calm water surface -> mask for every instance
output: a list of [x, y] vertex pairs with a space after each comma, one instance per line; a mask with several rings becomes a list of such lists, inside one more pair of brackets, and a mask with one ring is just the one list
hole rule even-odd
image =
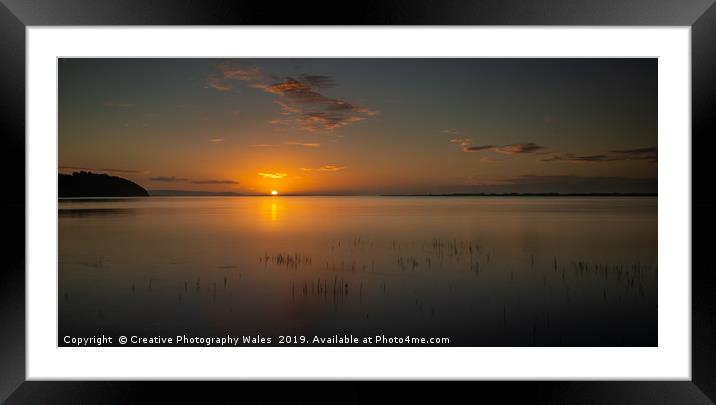
[[645, 197], [624, 198], [446, 197], [170, 197], [158, 198], [61, 200], [59, 204], [59, 335], [117, 334], [218, 336], [243, 334], [327, 336], [336, 334], [445, 337], [458, 346], [657, 346], [657, 199]]

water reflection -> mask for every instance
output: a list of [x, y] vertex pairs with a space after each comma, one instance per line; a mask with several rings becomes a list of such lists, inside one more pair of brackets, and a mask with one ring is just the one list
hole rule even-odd
[[131, 209], [109, 208], [101, 208], [79, 209], [67, 208], [69, 209], [60, 209], [58, 215], [61, 217], [83, 217], [101, 215], [123, 215], [129, 214], [136, 213], [136, 210]]
[[[297, 197], [203, 198], [112, 199], [90, 202], [61, 201], [59, 222], [60, 334], [129, 333], [167, 334], [195, 333], [330, 334], [334, 333], [448, 336], [454, 345], [509, 346], [543, 345], [656, 346], [657, 235], [656, 198], [465, 198]], [[100, 215], [67, 214], [80, 210], [104, 213]]]

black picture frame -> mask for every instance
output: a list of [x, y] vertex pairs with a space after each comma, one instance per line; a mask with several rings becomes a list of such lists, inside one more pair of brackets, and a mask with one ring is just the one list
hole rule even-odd
[[709, 260], [710, 236], [716, 224], [716, 191], [711, 185], [708, 155], [716, 148], [713, 114], [716, 110], [716, 7], [713, 0], [634, 0], [630, 1], [556, 0], [429, 1], [425, 0], [364, 1], [353, 3], [286, 2], [133, 0], [0, 0], [0, 120], [3, 184], [2, 201], [4, 234], [8, 237], [3, 245], [4, 263], [0, 275], [0, 401], [15, 404], [38, 403], [130, 403], [159, 400], [166, 401], [170, 392], [186, 401], [221, 402], [221, 398], [235, 403], [238, 395], [258, 394], [276, 400], [360, 402], [378, 400], [403, 402], [413, 397], [429, 400], [448, 400], [456, 391], [456, 385], [448, 388], [419, 383], [384, 392], [384, 384], [349, 382], [334, 383], [328, 388], [309, 383], [277, 390], [267, 388], [264, 383], [150, 382], [25, 382], [25, 176], [19, 173], [25, 169], [25, 30], [26, 26], [109, 25], [430, 25], [496, 25], [691, 26], [692, 88], [692, 381], [615, 381], [479, 382], [458, 385], [460, 394], [470, 393], [476, 400], [494, 395], [502, 402], [646, 404], [670, 403], [711, 404], [716, 398], [716, 285]]

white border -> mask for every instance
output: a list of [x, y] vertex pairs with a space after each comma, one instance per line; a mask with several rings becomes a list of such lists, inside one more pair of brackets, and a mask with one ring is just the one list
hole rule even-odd
[[[317, 378], [340, 379], [382, 378], [389, 379], [672, 379], [691, 380], [691, 358], [690, 156], [690, 27], [632, 28], [616, 27], [600, 28], [532, 27], [416, 28], [191, 28], [27, 27], [27, 379], [206, 379]], [[348, 348], [276, 348], [56, 348], [57, 312], [57, 219], [56, 58], [73, 56], [112, 57], [421, 57], [659, 57], [659, 65], [659, 213], [658, 348]]]

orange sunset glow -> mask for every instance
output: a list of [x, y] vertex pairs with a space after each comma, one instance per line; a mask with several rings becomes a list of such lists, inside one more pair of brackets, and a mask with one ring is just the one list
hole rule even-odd
[[60, 66], [59, 171], [65, 173], [81, 170], [113, 174], [133, 181], [156, 194], [183, 191], [264, 195], [278, 188], [282, 194], [332, 194], [341, 195], [407, 193], [536, 192], [656, 192], [656, 141], [655, 62], [651, 60], [493, 59], [356, 59], [302, 59], [300, 63], [282, 59], [233, 59], [141, 60], [61, 59]]

